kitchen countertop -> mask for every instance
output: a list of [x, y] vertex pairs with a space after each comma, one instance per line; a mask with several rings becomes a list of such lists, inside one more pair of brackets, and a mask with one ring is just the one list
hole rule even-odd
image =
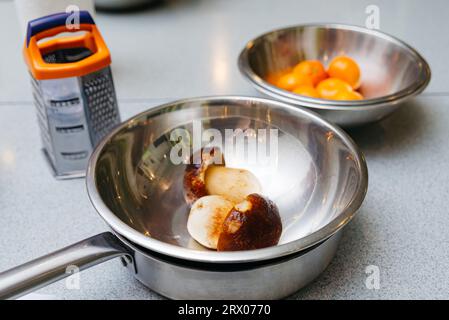
[[[449, 37], [437, 37], [448, 32], [447, 1], [358, 1], [278, 1], [260, 0], [234, 1], [180, 0], [139, 12], [122, 14], [97, 13], [97, 22], [110, 48], [113, 58], [113, 73], [123, 119], [165, 101], [191, 96], [222, 94], [260, 95], [239, 75], [236, 65], [236, 57], [246, 41], [259, 34], [274, 28], [297, 23], [324, 21], [364, 24], [366, 6], [374, 3], [380, 7], [381, 29], [410, 43], [428, 59], [433, 71], [433, 79], [425, 93], [382, 122], [349, 132], [366, 155], [370, 177], [368, 194], [359, 214], [346, 228], [337, 255], [323, 274], [314, 282], [291, 297], [295, 299], [449, 298], [449, 256], [446, 251], [449, 240], [449, 213], [447, 206], [449, 187], [449, 151], [447, 147], [449, 115], [448, 65]], [[0, 270], [4, 270], [108, 229], [90, 204], [83, 179], [60, 181], [53, 179], [40, 151], [40, 143], [28, 76], [21, 57], [21, 38], [12, 1], [0, 1], [0, 21], [10, 27], [0, 29], [0, 36], [3, 40], [0, 69]], [[116, 259], [81, 272], [80, 289], [68, 290], [64, 280], [37, 291], [41, 298], [74, 299], [157, 299], [162, 298], [136, 281]], [[380, 269], [380, 289], [371, 291], [365, 284], [367, 277], [366, 268], [373, 265]]]

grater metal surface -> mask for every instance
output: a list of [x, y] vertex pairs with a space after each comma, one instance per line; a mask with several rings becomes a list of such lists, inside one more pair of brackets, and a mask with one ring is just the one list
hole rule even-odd
[[89, 124], [90, 132], [90, 136], [93, 143], [95, 145], [116, 125], [120, 122], [117, 105], [116, 97], [110, 68], [106, 68], [83, 77], [80, 80], [85, 103], [87, 103], [86, 112], [87, 120]]

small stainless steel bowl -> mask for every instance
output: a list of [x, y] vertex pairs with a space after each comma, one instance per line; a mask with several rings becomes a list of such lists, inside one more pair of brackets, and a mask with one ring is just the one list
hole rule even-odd
[[[294, 105], [307, 107], [319, 113], [328, 120], [343, 126], [355, 126], [380, 120], [394, 111], [406, 100], [422, 92], [430, 82], [431, 74], [429, 65], [419, 53], [407, 44], [385, 33], [356, 26], [336, 24], [307, 24], [277, 30], [264, 34], [249, 42], [240, 54], [238, 62], [241, 73], [254, 85], [256, 89], [273, 98]], [[357, 101], [337, 101], [312, 98], [298, 95], [281, 89], [265, 81], [267, 75], [279, 72], [295, 65], [300, 61], [310, 59], [318, 59], [326, 65], [333, 58], [339, 55], [347, 55], [356, 60], [361, 69], [362, 77], [360, 90], [366, 99]]]

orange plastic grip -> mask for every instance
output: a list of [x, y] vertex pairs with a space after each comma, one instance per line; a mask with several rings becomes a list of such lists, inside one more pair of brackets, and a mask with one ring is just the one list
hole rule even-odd
[[[31, 73], [35, 79], [40, 80], [82, 76], [102, 69], [111, 63], [110, 53], [100, 33], [94, 24], [80, 24], [80, 29], [67, 29], [66, 26], [60, 26], [45, 30], [31, 37], [29, 41], [25, 40], [23, 52], [25, 60]], [[63, 63], [48, 63], [44, 61], [42, 55], [54, 50], [74, 47], [85, 47], [94, 53], [86, 58], [77, 62]], [[40, 43], [39, 40], [57, 35], [63, 32], [76, 32], [79, 31], [86, 31], [86, 33], [80, 36], [64, 37], [56, 38]]]

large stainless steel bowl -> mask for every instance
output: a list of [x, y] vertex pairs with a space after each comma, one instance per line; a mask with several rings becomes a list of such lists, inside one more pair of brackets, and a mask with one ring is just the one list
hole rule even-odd
[[[367, 188], [367, 168], [362, 154], [345, 132], [305, 109], [266, 99], [246, 97], [216, 97], [182, 100], [151, 109], [128, 120], [103, 139], [92, 154], [87, 174], [87, 190], [94, 207], [115, 233], [102, 234], [0, 274], [0, 298], [15, 297], [65, 276], [67, 266], [74, 265], [81, 269], [124, 254], [128, 259], [128, 267], [138, 280], [154, 290], [168, 297], [190, 299], [199, 298], [256, 299], [281, 298], [296, 291], [316, 277], [328, 264], [334, 255], [341, 235], [340, 231], [352, 218], [363, 201]], [[272, 162], [257, 161], [250, 163], [243, 153], [224, 151], [227, 166], [250, 169], [260, 179], [264, 193], [278, 205], [284, 230], [278, 246], [263, 249], [233, 252], [217, 252], [204, 249], [191, 238], [186, 227], [189, 208], [184, 198], [183, 181], [185, 165], [173, 163], [170, 156], [174, 143], [170, 138], [172, 132], [186, 129], [192, 132], [195, 119], [205, 129], [212, 128], [226, 136], [226, 130], [269, 129], [278, 130], [277, 148], [269, 149], [275, 155]], [[248, 139], [239, 140], [245, 150], [249, 150]]]
[[[142, 247], [177, 258], [206, 262], [249, 262], [275, 258], [303, 250], [324, 240], [341, 228], [354, 214], [364, 197], [367, 184], [367, 173], [363, 157], [350, 138], [341, 130], [302, 108], [295, 108], [283, 103], [263, 99], [239, 97], [225, 97], [187, 100], [154, 109], [139, 116], [111, 134], [98, 145], [91, 158], [87, 176], [87, 185], [91, 201], [101, 216], [119, 233]], [[276, 203], [280, 211], [284, 230], [278, 246], [263, 249], [241, 252], [221, 252], [197, 250], [199, 246], [191, 247], [191, 238], [186, 229], [186, 221], [189, 208], [184, 198], [182, 179], [185, 165], [173, 164], [169, 156], [173, 143], [170, 139], [170, 132], [175, 129], [183, 128], [192, 133], [192, 120], [200, 121], [204, 130], [211, 128], [221, 131], [224, 138], [226, 129], [278, 129], [278, 152], [277, 161], [267, 164], [260, 162], [249, 163], [241, 154], [224, 152], [227, 166], [250, 169], [259, 179], [263, 187], [263, 193]], [[247, 139], [243, 147], [248, 150]]]
[[[295, 105], [307, 107], [320, 114], [329, 120], [343, 126], [355, 126], [380, 120], [394, 111], [405, 101], [423, 91], [430, 81], [431, 73], [429, 66], [423, 57], [413, 48], [401, 41], [382, 32], [355, 26], [336, 24], [311, 24], [291, 27], [277, 30], [264, 34], [249, 42], [241, 53], [238, 62], [241, 73], [254, 85], [256, 89], [275, 99]], [[300, 61], [308, 59], [317, 59], [326, 64], [334, 57], [339, 55], [347, 55], [355, 59], [361, 67], [362, 77], [361, 91], [366, 99], [359, 101], [334, 101], [301, 96], [278, 88], [265, 81], [268, 74], [277, 73], [295, 65]]]

